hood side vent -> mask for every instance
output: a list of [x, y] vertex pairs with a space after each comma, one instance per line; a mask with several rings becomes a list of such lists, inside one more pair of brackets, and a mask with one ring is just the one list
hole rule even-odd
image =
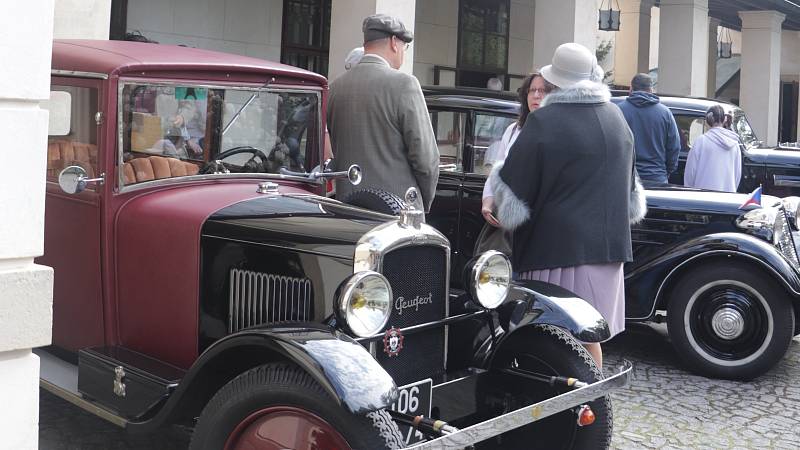
[[296, 278], [256, 272], [233, 268], [230, 272], [229, 295], [229, 309], [228, 332], [233, 333], [248, 328], [264, 324], [293, 321], [308, 321], [312, 316], [312, 291], [310, 279], [304, 278]]

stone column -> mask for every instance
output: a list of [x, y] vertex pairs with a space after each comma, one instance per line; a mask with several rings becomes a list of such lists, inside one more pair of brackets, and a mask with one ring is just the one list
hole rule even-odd
[[[328, 77], [330, 81], [345, 72], [344, 63], [345, 57], [353, 48], [363, 45], [362, 23], [364, 18], [372, 14], [383, 13], [396, 17], [401, 20], [407, 29], [414, 31], [416, 0], [337, 0], [332, 2], [329, 56], [329, 68]], [[404, 63], [399, 69], [409, 74], [413, 74], [415, 36], [414, 41], [406, 52]]]
[[0, 25], [5, 37], [0, 49], [0, 161], [13, 161], [0, 179], [0, 268], [0, 382], [0, 448], [15, 449], [36, 449], [38, 445], [39, 358], [31, 352], [32, 348], [51, 343], [53, 274], [51, 268], [34, 264], [33, 259], [43, 253], [43, 235], [48, 112], [39, 107], [39, 102], [49, 97], [54, 0], [43, 0], [35, 2], [7, 2], [0, 17]]
[[776, 145], [778, 140], [781, 48], [781, 25], [786, 15], [775, 11], [740, 11], [739, 15], [742, 21], [742, 48], [740, 90], [740, 105], [745, 111], [758, 137], [768, 145]]
[[664, 0], [660, 1], [659, 45], [658, 92], [669, 94], [678, 94], [698, 96], [705, 96], [707, 88], [708, 46], [708, 0]]
[[598, 28], [598, 11], [596, 3], [583, 0], [536, 0], [534, 18], [534, 37], [533, 44], [534, 48], [533, 63], [534, 68], [540, 68], [551, 63], [552, 57], [556, 48], [563, 43], [574, 42], [584, 45], [594, 54], [596, 50], [596, 32]]
[[614, 84], [623, 85], [629, 86], [632, 78], [638, 73], [647, 73], [649, 69], [651, 8], [654, 4], [654, 0], [619, 0], [621, 10], [620, 21], [620, 28], [616, 36], [614, 54]]
[[707, 84], [706, 95], [710, 98], [714, 98], [716, 93], [716, 70], [719, 53], [718, 44], [718, 32], [721, 21], [715, 18], [709, 18], [708, 35], [708, 55], [707, 78]]

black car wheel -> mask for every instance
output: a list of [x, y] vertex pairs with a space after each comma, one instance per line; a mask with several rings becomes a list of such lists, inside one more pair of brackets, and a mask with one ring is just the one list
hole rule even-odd
[[203, 410], [191, 439], [190, 450], [251, 450], [281, 448], [301, 449], [326, 448], [365, 450], [378, 449], [391, 449], [404, 447], [402, 437], [397, 426], [385, 410], [376, 411], [363, 416], [354, 415], [340, 408], [320, 386], [306, 373], [295, 366], [286, 364], [269, 364], [252, 369], [238, 376], [223, 387], [211, 400]]
[[377, 212], [390, 215], [399, 215], [404, 206], [403, 200], [395, 194], [379, 189], [368, 188], [354, 191], [342, 198], [341, 202], [360, 207]]
[[[504, 350], [500, 364], [514, 366], [527, 371], [553, 376], [573, 377], [588, 383], [593, 383], [603, 379], [602, 373], [595, 363], [593, 358], [577, 340], [563, 329], [550, 325], [538, 325], [522, 335], [522, 339], [515, 340], [511, 349]], [[587, 426], [578, 426], [576, 411], [570, 409], [505, 434], [497, 442], [484, 444], [481, 448], [524, 449], [605, 449], [610, 447], [613, 427], [613, 416], [610, 398], [606, 396], [596, 399], [588, 404], [596, 416], [594, 423]], [[521, 392], [516, 392], [517, 397], [508, 410], [526, 406], [569, 391], [567, 387], [552, 387], [543, 384], [533, 389], [529, 388]], [[504, 386], [506, 390], [513, 391], [518, 387]]]
[[673, 344], [679, 355], [691, 369], [705, 376], [735, 379], [751, 379], [764, 373], [783, 357], [791, 341], [794, 329], [794, 315], [791, 303], [785, 293], [775, 281], [749, 266], [738, 264], [714, 264], [692, 271], [682, 279], [670, 297], [667, 309], [668, 329]]

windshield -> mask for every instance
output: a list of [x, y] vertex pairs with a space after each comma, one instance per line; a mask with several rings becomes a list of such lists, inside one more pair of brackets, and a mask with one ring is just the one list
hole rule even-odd
[[737, 108], [733, 110], [732, 117], [732, 122], [731, 126], [732, 130], [738, 134], [741, 141], [748, 148], [757, 145], [758, 141], [755, 133], [749, 123], [743, 110]]
[[263, 88], [211, 87], [196, 85], [170, 85], [154, 83], [124, 84], [121, 99], [120, 127], [122, 150], [119, 160], [120, 186], [161, 179], [216, 173], [262, 173], [279, 174], [282, 167], [292, 171], [304, 172], [309, 165], [319, 162], [319, 93]]

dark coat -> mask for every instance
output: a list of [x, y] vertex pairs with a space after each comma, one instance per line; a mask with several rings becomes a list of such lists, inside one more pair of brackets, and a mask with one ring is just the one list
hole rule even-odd
[[579, 83], [578, 87], [552, 93], [545, 99], [546, 105], [530, 114], [518, 138], [499, 172], [499, 176], [491, 177], [498, 207], [498, 217], [503, 227], [514, 230], [512, 259], [515, 271], [521, 271], [613, 262], [626, 262], [632, 260], [629, 205], [633, 183], [634, 148], [632, 135], [620, 110], [608, 101], [610, 95], [606, 86], [596, 83]]
[[634, 137], [637, 170], [639, 175], [643, 180], [659, 183], [666, 183], [670, 174], [677, 170], [679, 154], [681, 147], [678, 128], [675, 120], [669, 109], [660, 103], [659, 97], [652, 93], [636, 91], [619, 105]]

